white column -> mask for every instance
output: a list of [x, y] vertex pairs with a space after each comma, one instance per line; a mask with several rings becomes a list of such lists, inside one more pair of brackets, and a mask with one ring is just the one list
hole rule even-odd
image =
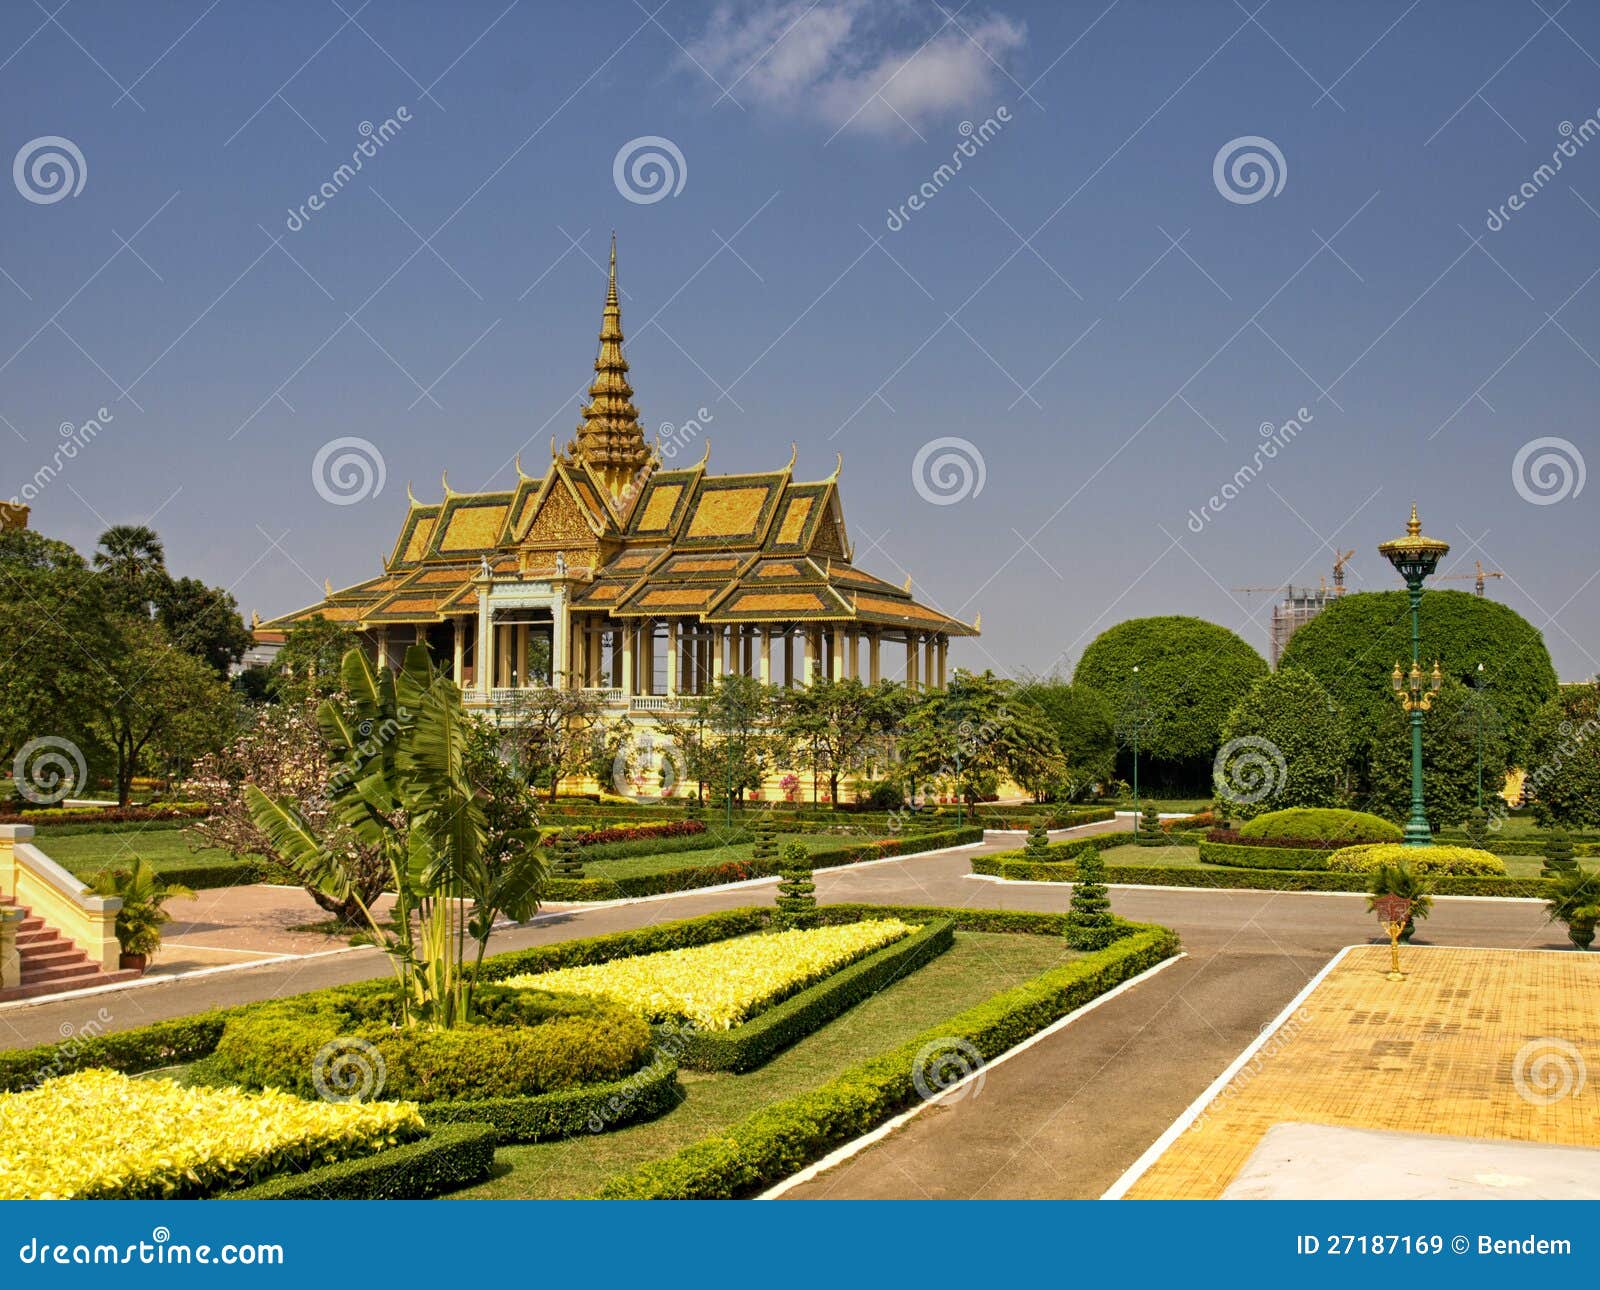
[[679, 641], [679, 620], [675, 617], [667, 619], [667, 659], [666, 692], [669, 697], [675, 697], [678, 689], [678, 677], [680, 650]]
[[761, 683], [766, 685], [771, 683], [771, 655], [772, 635], [770, 626], [763, 625], [758, 628], [760, 635], [759, 648], [758, 677]]
[[941, 690], [947, 688], [947, 661], [949, 640], [947, 636], [942, 635], [938, 638], [937, 659], [937, 683]]
[[462, 681], [464, 638], [464, 618], [457, 616], [452, 618], [452, 632], [453, 648], [451, 677], [453, 682], [459, 687]]
[[833, 628], [832, 653], [830, 667], [831, 679], [837, 682], [845, 679], [845, 628], [841, 625], [837, 625]]
[[869, 679], [871, 684], [877, 684], [881, 678], [881, 632], [877, 627], [869, 628], [868, 640], [869, 666]]
[[905, 637], [906, 658], [905, 663], [905, 683], [908, 689], [917, 689], [917, 643], [915, 634], [908, 631]]
[[848, 629], [847, 678], [859, 680], [861, 676], [860, 661], [860, 629], [853, 625]]
[[712, 627], [713, 670], [713, 683], [719, 680], [729, 669], [727, 662], [729, 646], [729, 633], [720, 627]]
[[486, 586], [479, 593], [477, 638], [475, 642], [474, 689], [486, 693], [491, 687], [490, 667], [492, 636], [492, 618]]
[[617, 620], [616, 631], [621, 640], [621, 689], [625, 698], [635, 694], [634, 658], [635, 626], [633, 620]]
[[935, 642], [931, 634], [924, 637], [922, 667], [921, 672], [924, 684], [931, 689], [935, 684], [936, 673], [935, 660]]
[[388, 634], [386, 625], [380, 625], [377, 630], [377, 644], [376, 649], [379, 667], [387, 669], [390, 665], [388, 650]]
[[809, 623], [802, 628], [801, 685], [808, 686], [813, 682], [813, 660], [815, 656], [815, 647], [813, 639], [813, 627]]

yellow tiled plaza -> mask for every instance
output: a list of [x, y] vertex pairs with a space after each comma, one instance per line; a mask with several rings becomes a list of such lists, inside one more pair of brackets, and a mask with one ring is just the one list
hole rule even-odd
[[1600, 954], [1403, 947], [1404, 982], [1388, 982], [1389, 952], [1385, 945], [1353, 948], [1127, 1193], [1129, 1199], [1219, 1198], [1271, 1127], [1284, 1121], [1600, 1148], [1600, 1090], [1589, 1075], [1600, 1078]]

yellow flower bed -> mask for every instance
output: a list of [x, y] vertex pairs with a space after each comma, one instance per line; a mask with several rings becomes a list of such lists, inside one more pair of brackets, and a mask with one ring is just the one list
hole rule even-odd
[[28, 1092], [0, 1095], [0, 1199], [109, 1199], [202, 1196], [246, 1185], [289, 1168], [303, 1169], [370, 1153], [418, 1136], [424, 1124], [415, 1104], [394, 1102], [334, 1104], [309, 1102], [282, 1092], [247, 1093], [229, 1089], [185, 1088], [168, 1079], [135, 1079], [105, 1070], [87, 1070], [51, 1080]]
[[502, 984], [560, 993], [605, 996], [656, 1021], [683, 1020], [707, 1029], [730, 1030], [764, 1008], [812, 984], [836, 970], [918, 930], [893, 918], [810, 929], [758, 934], [705, 945], [510, 978]]

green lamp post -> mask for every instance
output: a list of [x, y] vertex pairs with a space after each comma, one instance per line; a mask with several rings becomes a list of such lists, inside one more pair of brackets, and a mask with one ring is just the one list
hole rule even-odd
[[1425, 846], [1433, 842], [1424, 807], [1422, 740], [1423, 713], [1429, 709], [1444, 680], [1437, 660], [1429, 677], [1424, 675], [1420, 663], [1420, 609], [1424, 580], [1433, 573], [1449, 548], [1448, 543], [1424, 536], [1414, 503], [1405, 536], [1380, 544], [1377, 551], [1391, 562], [1404, 579], [1409, 595], [1411, 623], [1412, 657], [1409, 673], [1403, 672], [1397, 660], [1389, 679], [1404, 710], [1409, 713], [1412, 753], [1412, 779], [1411, 812], [1404, 829], [1404, 846]]

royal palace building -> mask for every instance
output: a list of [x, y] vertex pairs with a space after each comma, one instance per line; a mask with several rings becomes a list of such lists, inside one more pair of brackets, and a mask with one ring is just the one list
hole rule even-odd
[[794, 460], [770, 473], [719, 475], [709, 471], [709, 442], [698, 465], [670, 469], [643, 435], [625, 360], [614, 245], [594, 375], [575, 437], [539, 477], [519, 473], [515, 489], [484, 493], [445, 492], [438, 504], [411, 503], [380, 575], [327, 595], [324, 601], [260, 626], [269, 634], [319, 614], [360, 634], [380, 660], [396, 661], [417, 640], [448, 665], [471, 706], [506, 710], [524, 688], [555, 685], [597, 690], [608, 704], [644, 725], [732, 673], [783, 686], [807, 685], [818, 677], [901, 680], [919, 688], [945, 685], [951, 637], [975, 635], [978, 629], [917, 602], [909, 591], [855, 567], [840, 500], [838, 471], [814, 483], [794, 478]]

